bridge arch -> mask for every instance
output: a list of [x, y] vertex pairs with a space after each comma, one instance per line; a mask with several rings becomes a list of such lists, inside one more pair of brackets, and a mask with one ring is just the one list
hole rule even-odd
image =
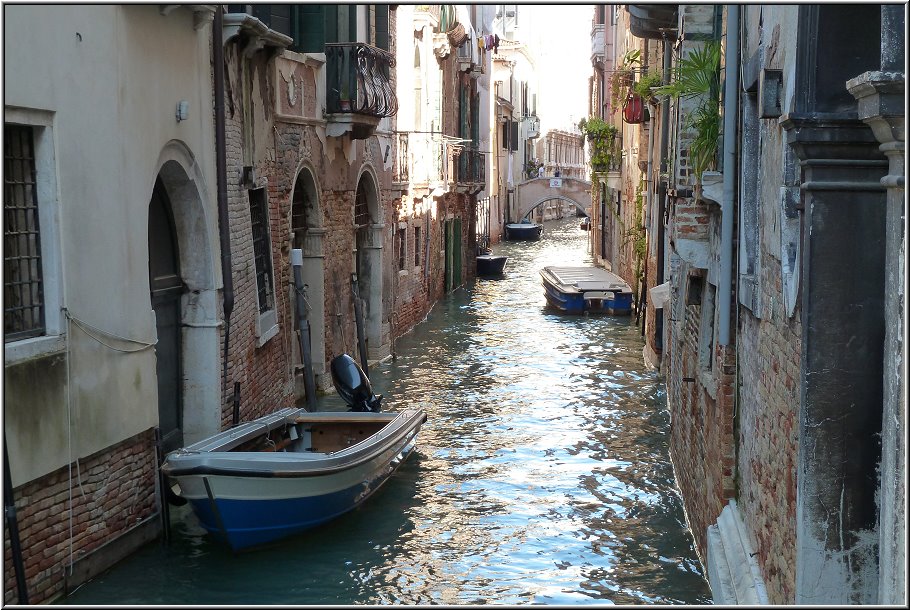
[[515, 190], [516, 194], [513, 217], [516, 222], [525, 218], [537, 207], [548, 201], [558, 199], [572, 204], [583, 213], [587, 213], [587, 209], [591, 204], [591, 182], [570, 177], [562, 178], [543, 177], [531, 179], [518, 184]]

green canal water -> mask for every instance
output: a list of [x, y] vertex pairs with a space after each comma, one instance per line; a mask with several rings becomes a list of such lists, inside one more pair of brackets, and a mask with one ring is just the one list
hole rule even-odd
[[[506, 242], [493, 249], [510, 257], [503, 279], [481, 279], [438, 303], [426, 320], [395, 344], [395, 358], [369, 371], [376, 392], [385, 394], [384, 408], [420, 403], [429, 413], [416, 450], [385, 485], [361, 507], [327, 525], [272, 546], [235, 555], [203, 531], [185, 507], [173, 510], [170, 543], [154, 542], [74, 592], [62, 603], [90, 605], [363, 604], [710, 604], [712, 599], [684, 519], [668, 453], [669, 419], [662, 382], [643, 365], [641, 331], [629, 317], [562, 316], [547, 309], [538, 271], [545, 265], [590, 265], [578, 217], [548, 222], [540, 242]], [[321, 400], [321, 408], [339, 408], [340, 398], [333, 396]]]

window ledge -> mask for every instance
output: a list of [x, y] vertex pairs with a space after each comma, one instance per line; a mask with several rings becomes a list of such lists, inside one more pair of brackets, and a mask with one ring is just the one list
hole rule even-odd
[[66, 341], [64, 335], [52, 335], [48, 336], [36, 337], [8, 343], [4, 345], [5, 359], [5, 366], [15, 365], [36, 358], [51, 355], [66, 350]]
[[273, 337], [277, 335], [279, 328], [277, 323], [263, 331], [258, 338], [257, 347], [262, 347], [266, 343]]

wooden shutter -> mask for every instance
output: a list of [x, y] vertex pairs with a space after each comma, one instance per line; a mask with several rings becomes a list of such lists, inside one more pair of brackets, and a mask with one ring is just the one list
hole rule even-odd
[[390, 50], [389, 31], [389, 5], [383, 4], [375, 5], [375, 26], [376, 46], [385, 50]]
[[510, 129], [511, 143], [510, 150], [514, 151], [518, 151], [519, 133], [519, 123], [516, 121], [510, 121]]
[[324, 52], [326, 21], [326, 13], [327, 5], [307, 4], [300, 4], [296, 6], [297, 10], [296, 29], [294, 50], [302, 52]]

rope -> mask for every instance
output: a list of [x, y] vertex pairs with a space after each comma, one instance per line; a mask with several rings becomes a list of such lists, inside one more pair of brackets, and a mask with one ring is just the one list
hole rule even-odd
[[[150, 348], [156, 345], [157, 341], [151, 342], [142, 341], [118, 335], [98, 328], [91, 325], [86, 322], [75, 317], [65, 308], [63, 308], [65, 317], [81, 330], [88, 336], [100, 344], [115, 351], [126, 353], [136, 353]], [[124, 342], [138, 344], [139, 347], [132, 349], [124, 349], [116, 347], [107, 343], [88, 330], [90, 329], [95, 333], [117, 339]]]

